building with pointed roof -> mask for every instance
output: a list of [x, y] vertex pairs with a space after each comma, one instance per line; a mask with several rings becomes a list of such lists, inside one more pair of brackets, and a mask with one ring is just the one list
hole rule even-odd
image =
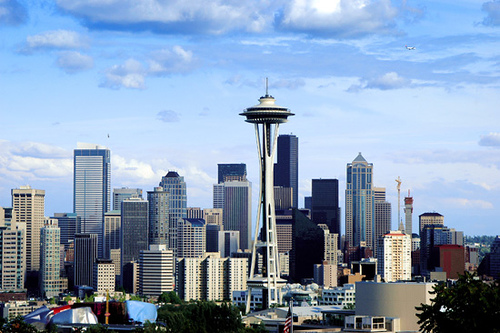
[[367, 162], [360, 152], [352, 163], [348, 163], [346, 171], [347, 175], [346, 180], [345, 207], [345, 226], [346, 242], [348, 247], [353, 247], [362, 245], [373, 249], [374, 242], [373, 237], [374, 194], [373, 187], [373, 164]]

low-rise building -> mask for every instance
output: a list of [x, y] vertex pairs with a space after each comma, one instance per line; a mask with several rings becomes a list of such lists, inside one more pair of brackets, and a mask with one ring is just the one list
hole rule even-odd
[[319, 301], [319, 305], [331, 305], [338, 306], [344, 308], [353, 306], [356, 302], [356, 284], [346, 284], [342, 287], [330, 288], [326, 288], [321, 291], [321, 297]]

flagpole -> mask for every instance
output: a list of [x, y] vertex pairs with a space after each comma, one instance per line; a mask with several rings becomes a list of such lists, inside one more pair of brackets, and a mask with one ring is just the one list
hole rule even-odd
[[293, 297], [291, 297], [290, 301], [291, 301], [290, 305], [291, 313], [291, 328], [290, 333], [293, 333], [293, 316], [294, 318], [293, 311]]

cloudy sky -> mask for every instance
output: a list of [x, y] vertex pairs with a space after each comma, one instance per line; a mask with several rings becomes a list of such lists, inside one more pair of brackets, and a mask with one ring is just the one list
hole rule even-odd
[[238, 114], [265, 93], [265, 78], [269, 77], [269, 90], [280, 105], [289, 107], [296, 115], [280, 128], [280, 133], [299, 136], [300, 203], [309, 194], [312, 178], [339, 178], [343, 205], [346, 165], [360, 153], [373, 164], [375, 185], [386, 188], [388, 200], [393, 204], [393, 227], [397, 226], [397, 194], [395, 178], [401, 177], [403, 195], [410, 189], [414, 200], [414, 222], [421, 213], [435, 211], [445, 215], [445, 224], [469, 235], [500, 233], [500, 1], [462, 0], [405, 1], [375, 0], [260, 0], [250, 1], [228, 0], [105, 0], [0, 0], [0, 206], [11, 206], [10, 190], [26, 184], [46, 191], [46, 215], [72, 211], [72, 155], [78, 141], [108, 146], [112, 153], [112, 187], [137, 187], [150, 191], [168, 170], [175, 170], [185, 177], [188, 188], [188, 205], [207, 208], [212, 206], [212, 187], [217, 177], [217, 163], [246, 163], [256, 199], [258, 165], [253, 127]]

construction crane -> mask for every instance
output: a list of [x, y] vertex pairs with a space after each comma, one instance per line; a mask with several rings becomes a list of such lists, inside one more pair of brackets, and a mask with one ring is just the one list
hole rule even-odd
[[400, 201], [401, 203], [400, 197], [400, 193], [401, 183], [402, 183], [400, 178], [398, 175], [398, 177], [395, 181], [397, 182], [398, 198], [398, 220], [397, 224], [399, 229], [401, 223], [402, 223], [400, 215]]

